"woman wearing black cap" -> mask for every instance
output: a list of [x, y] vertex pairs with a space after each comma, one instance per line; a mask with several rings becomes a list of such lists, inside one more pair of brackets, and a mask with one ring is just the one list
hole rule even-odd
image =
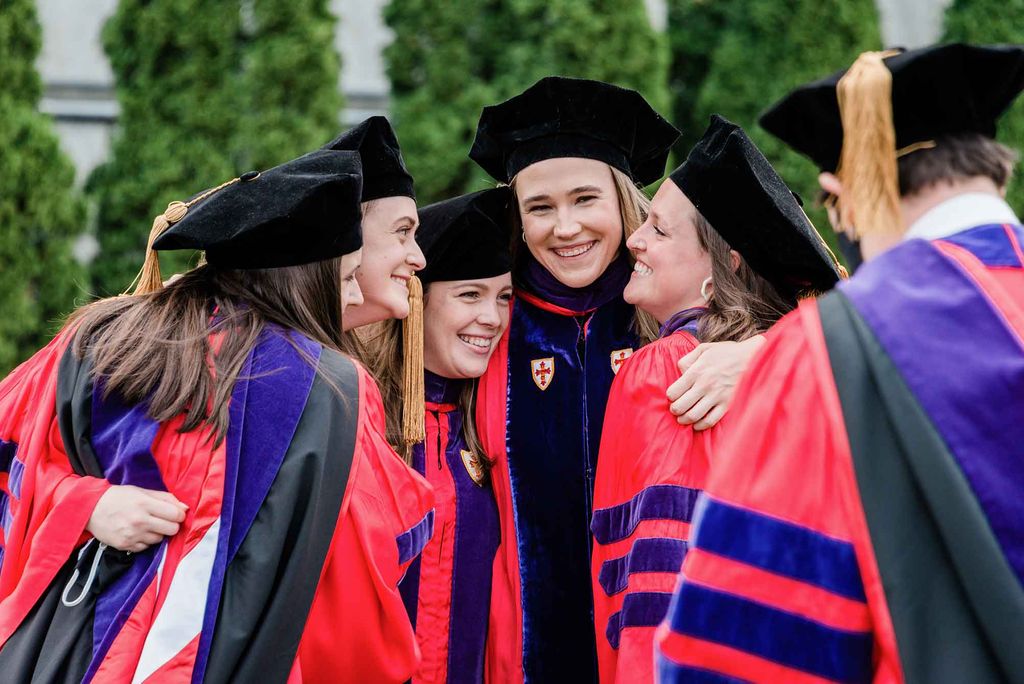
[[470, 156], [498, 181], [512, 186], [515, 197], [516, 292], [509, 328], [481, 381], [478, 412], [484, 447], [495, 462], [491, 475], [501, 517], [503, 543], [496, 563], [488, 673], [494, 681], [591, 681], [597, 678], [589, 569], [591, 494], [605, 404], [614, 373], [640, 343], [633, 307], [621, 299], [631, 268], [623, 237], [642, 224], [648, 201], [636, 185], [660, 179], [669, 148], [679, 134], [635, 92], [595, 81], [547, 77], [510, 101], [484, 109]]
[[[488, 476], [490, 461], [479, 440], [474, 412], [477, 383], [508, 324], [512, 288], [508, 222], [512, 193], [506, 188], [495, 188], [436, 203], [419, 210], [421, 226], [417, 236], [427, 257], [427, 266], [418, 276], [424, 282], [423, 343], [425, 440], [411, 447], [409, 463], [433, 485], [435, 494], [435, 534], [402, 581], [401, 589], [422, 653], [422, 661], [413, 682], [483, 683], [490, 600], [492, 568], [499, 539], [497, 508]], [[377, 355], [372, 367], [390, 399], [388, 414], [393, 423], [402, 415], [403, 335], [400, 324], [393, 320], [374, 341]]]
[[674, 171], [655, 195], [647, 221], [626, 241], [637, 262], [623, 297], [656, 318], [661, 326], [660, 339], [635, 353], [615, 379], [608, 401], [595, 488], [592, 528], [595, 542], [592, 567], [597, 639], [601, 682], [653, 682], [653, 631], [665, 615], [687, 546], [693, 508], [705, 483], [720, 434], [728, 428], [728, 417], [712, 429], [699, 432], [679, 424], [664, 409], [666, 384], [677, 376], [676, 361], [702, 342], [745, 339], [767, 330], [781, 315], [794, 308], [798, 297], [832, 288], [839, 276], [838, 266], [788, 188], [741, 129], [717, 115], [684, 164]]
[[[78, 310], [60, 335], [0, 385], [0, 450], [8, 469], [2, 494], [4, 541], [0, 588], [0, 667], [9, 681], [73, 681], [133, 675], [133, 682], [159, 676], [197, 681], [334, 681], [351, 673], [366, 681], [404, 681], [415, 668], [418, 653], [397, 589], [398, 580], [429, 534], [432, 498], [428, 484], [399, 461], [374, 426], [381, 400], [366, 372], [340, 353], [343, 311], [360, 298], [352, 273], [358, 264], [361, 179], [358, 155], [321, 149], [261, 174], [249, 173], [184, 203], [175, 201], [156, 221], [137, 294], [104, 300]], [[162, 288], [155, 249], [204, 249], [207, 263]]]
[[418, 222], [413, 179], [404, 165], [398, 141], [393, 129], [385, 116], [374, 116], [365, 120], [326, 145], [325, 149], [358, 151], [363, 167], [362, 218], [363, 246], [362, 261], [357, 277], [365, 300], [351, 310], [345, 321], [345, 331], [389, 319], [404, 319], [409, 313], [409, 282], [416, 272], [424, 267], [424, 256], [415, 239]]

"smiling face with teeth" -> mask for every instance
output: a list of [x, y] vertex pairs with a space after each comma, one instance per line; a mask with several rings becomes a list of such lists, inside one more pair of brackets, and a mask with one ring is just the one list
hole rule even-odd
[[618, 195], [610, 166], [600, 161], [581, 158], [553, 158], [534, 163], [518, 173], [513, 182], [526, 243], [533, 257], [562, 283], [573, 288], [585, 287], [597, 280], [615, 258], [622, 244], [623, 224]]
[[424, 368], [440, 376], [453, 379], [477, 378], [483, 374], [500, 337], [508, 326], [512, 291], [511, 275], [507, 273], [490, 278], [456, 281], [436, 281], [429, 284], [425, 292], [424, 311]]
[[425, 258], [415, 239], [418, 218], [415, 201], [410, 197], [397, 196], [378, 199], [363, 204], [362, 231], [363, 235], [362, 262], [356, 277], [363, 296], [363, 302], [348, 308], [343, 324], [345, 330], [393, 318], [402, 319], [409, 315], [408, 281], [413, 274], [425, 266]]
[[629, 238], [626, 243], [636, 260], [631, 278], [624, 291], [624, 300], [653, 315], [662, 324], [674, 314], [688, 308], [706, 305], [701, 293], [701, 284], [712, 272], [711, 255], [702, 247], [695, 223], [698, 215], [696, 208], [670, 179], [666, 179], [653, 198], [647, 219]]

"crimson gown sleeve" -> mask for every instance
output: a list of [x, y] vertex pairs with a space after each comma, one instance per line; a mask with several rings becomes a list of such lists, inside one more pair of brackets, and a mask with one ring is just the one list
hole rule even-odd
[[52, 581], [61, 567], [87, 535], [85, 528], [98, 500], [110, 485], [105, 480], [77, 475], [71, 467], [61, 437], [56, 410], [57, 369], [71, 336], [71, 332], [65, 332], [14, 371], [0, 385], [0, 525], [2, 529], [2, 549], [0, 575], [0, 644], [5, 643]]
[[678, 375], [676, 361], [698, 345], [696, 338], [681, 330], [648, 345], [632, 355], [619, 372], [611, 388], [606, 411], [595, 484], [592, 530], [594, 537], [592, 572], [596, 637], [601, 682], [650, 682], [653, 678], [653, 645], [655, 629], [666, 613], [689, 537], [691, 515], [697, 498], [706, 481], [710, 446], [719, 428], [701, 432], [679, 425], [670, 411], [665, 389]]
[[420, 655], [412, 626], [398, 590], [398, 581], [432, 535], [433, 495], [429, 484], [401, 460], [384, 439], [384, 411], [379, 391], [366, 371], [359, 364], [360, 414], [353, 462], [339, 520], [300, 644], [292, 681], [324, 683], [343, 681], [402, 682], [409, 680], [417, 668]]
[[730, 413], [733, 420], [720, 442], [672, 606], [657, 635], [659, 680], [667, 683], [717, 675], [751, 681], [901, 681], [894, 637], [856, 486], [845, 428], [815, 303], [806, 302], [782, 321], [744, 378]]

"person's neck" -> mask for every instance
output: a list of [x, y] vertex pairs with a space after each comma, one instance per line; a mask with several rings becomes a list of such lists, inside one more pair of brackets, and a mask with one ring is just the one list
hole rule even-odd
[[1004, 196], [999, 187], [988, 177], [976, 177], [939, 183], [927, 187], [914, 194], [900, 197], [901, 224], [899, 232], [862, 235], [860, 242], [861, 251], [865, 261], [872, 259], [898, 244], [911, 226], [929, 211], [939, 205], [955, 197], [966, 194], [990, 194], [1001, 199]]

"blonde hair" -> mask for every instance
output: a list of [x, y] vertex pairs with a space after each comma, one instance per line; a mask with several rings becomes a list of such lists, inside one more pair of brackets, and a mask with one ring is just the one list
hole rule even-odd
[[[625, 249], [625, 242], [645, 221], [650, 209], [650, 200], [642, 189], [625, 173], [614, 167], [607, 165], [611, 172], [620, 210], [620, 218], [623, 228], [622, 250]], [[658, 338], [660, 328], [654, 316], [634, 307], [634, 330], [640, 339], [641, 346]], [[513, 255], [518, 259], [522, 241], [517, 238], [523, 231], [522, 218], [519, 211], [513, 211], [514, 238], [512, 244]], [[508, 183], [512, 191], [516, 192], [516, 176]], [[636, 261], [630, 253], [629, 260], [632, 265]]]

